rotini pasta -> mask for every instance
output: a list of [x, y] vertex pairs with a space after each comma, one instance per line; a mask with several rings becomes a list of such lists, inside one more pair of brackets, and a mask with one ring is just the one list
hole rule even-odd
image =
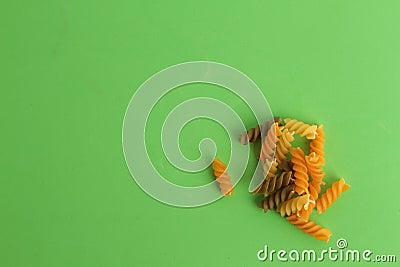
[[312, 152], [311, 154], [305, 157], [307, 166], [308, 172], [314, 181], [315, 180], [321, 183], [326, 173], [322, 172], [322, 169], [319, 157], [317, 156], [315, 152]]
[[278, 170], [277, 166], [278, 166], [276, 159], [274, 159], [271, 164], [269, 170], [268, 169], [267, 161], [264, 161], [263, 166], [262, 164], [264, 171], [264, 175], [265, 177], [263, 181], [253, 192], [255, 194], [265, 192], [266, 188], [265, 189], [266, 184], [265, 181], [275, 177], [276, 174]]
[[282, 172], [281, 174], [275, 175], [274, 177], [265, 180], [259, 189], [256, 193], [261, 194], [267, 195], [279, 189], [288, 185], [294, 181], [292, 178], [292, 172]]
[[259, 207], [264, 210], [265, 214], [268, 210], [273, 210], [279, 206], [284, 202], [290, 199], [291, 199], [294, 194], [294, 184], [289, 184], [289, 185], [274, 192], [263, 199], [260, 204]]
[[303, 209], [307, 210], [310, 203], [311, 202], [309, 193], [301, 196], [299, 196], [288, 200], [283, 203], [278, 207], [277, 211], [280, 212], [281, 216], [287, 215], [289, 216], [293, 214], [297, 214], [301, 209]]
[[[256, 127], [252, 128], [247, 131], [243, 132], [241, 136], [240, 137], [240, 141], [243, 145], [247, 145], [250, 141], [252, 143], [254, 142], [262, 136], [265, 136], [270, 126], [271, 126], [272, 120], [268, 121], [261, 125], [257, 125]], [[278, 125], [282, 126], [282, 121], [280, 117], [275, 117], [273, 121], [278, 123]]]
[[265, 137], [267, 133], [267, 132], [273, 123], [277, 123], [281, 128], [282, 124], [282, 119], [279, 117], [274, 117], [274, 119], [268, 121], [263, 124], [263, 127], [259, 128], [261, 129], [261, 137]]
[[260, 136], [261, 131], [259, 125], [258, 125], [254, 128], [252, 128], [247, 131], [248, 132], [243, 132], [240, 138], [240, 142], [244, 145], [246, 145], [250, 142], [252, 143], [256, 141]]
[[305, 221], [301, 218], [294, 214], [286, 218], [289, 222], [299, 229], [308, 234], [314, 237], [318, 240], [322, 240], [326, 242], [328, 242], [332, 234], [328, 229], [322, 227], [322, 226], [318, 225], [313, 222], [307, 222]]
[[214, 174], [218, 183], [220, 184], [220, 190], [222, 194], [226, 196], [230, 195], [234, 192], [233, 188], [233, 184], [231, 181], [230, 177], [226, 171], [226, 165], [221, 161], [217, 158], [215, 158], [212, 163], [212, 167], [214, 171]]
[[268, 131], [267, 135], [264, 139], [261, 149], [259, 158], [262, 163], [266, 160], [271, 161], [273, 160], [273, 156], [275, 152], [276, 148], [276, 143], [278, 139], [278, 138], [281, 134], [281, 131], [277, 123], [273, 123]]
[[324, 144], [325, 140], [324, 137], [325, 135], [323, 129], [323, 125], [319, 125], [316, 131], [317, 135], [315, 139], [310, 142], [310, 153], [315, 152], [316, 154], [319, 158], [319, 162], [321, 165], [325, 165], [325, 159]]
[[278, 162], [279, 163], [284, 160], [287, 160], [286, 154], [290, 153], [289, 152], [289, 150], [292, 146], [291, 143], [294, 139], [293, 135], [294, 133], [295, 132], [290, 132], [286, 129], [285, 128], [278, 140], [276, 147], [276, 151], [275, 156]]
[[[274, 118], [274, 122], [271, 120], [242, 134], [241, 139], [242, 144], [255, 141], [261, 137], [262, 141], [259, 159], [264, 171], [264, 181], [252, 192], [256, 194], [264, 194], [264, 199], [259, 203], [259, 208], [263, 209], [265, 214], [268, 210], [275, 210], [287, 219], [294, 226], [318, 240], [323, 240], [328, 242], [332, 234], [329, 230], [308, 220], [315, 207], [319, 213], [325, 212], [342, 193], [350, 188], [342, 177], [320, 196], [321, 186], [325, 185], [324, 178], [325, 154], [324, 150], [325, 136], [323, 126], [312, 125], [293, 119], [284, 119], [285, 124], [283, 127], [280, 118]], [[310, 140], [310, 153], [306, 156], [301, 148], [293, 148], [292, 143], [295, 139], [293, 134], [297, 134]]]
[[298, 215], [306, 221], [308, 221], [310, 214], [311, 216], [312, 211], [315, 206], [315, 202], [317, 201], [319, 193], [320, 193], [321, 189], [321, 183], [317, 181], [314, 180], [309, 183], [309, 186], [310, 200], [312, 200], [307, 210], [305, 209], [301, 209]]
[[347, 184], [346, 184], [344, 179], [340, 178], [337, 182], [333, 183], [331, 187], [327, 189], [325, 193], [318, 199], [316, 203], [316, 207], [319, 214], [320, 213], [325, 212], [327, 208], [329, 208], [333, 202], [335, 202], [337, 198], [341, 195], [341, 193], [346, 191], [351, 187]]
[[[278, 170], [278, 164], [276, 160], [277, 159], [273, 159], [272, 163], [270, 164], [270, 168], [268, 162], [266, 161], [262, 164], [264, 172], [265, 179], [267, 180], [275, 176]], [[268, 169], [269, 166], [269, 171]]]
[[291, 161], [287, 160], [281, 160], [278, 165], [281, 170], [284, 171], [292, 171], [293, 169], [293, 165]]
[[308, 179], [306, 163], [304, 153], [299, 147], [297, 148], [291, 148], [290, 151], [292, 158], [293, 167], [295, 180], [294, 182], [296, 186], [295, 189], [296, 193], [300, 195], [304, 193], [304, 192], [308, 194]]
[[304, 137], [305, 135], [307, 139], [315, 139], [317, 132], [316, 134], [317, 127], [316, 125], [312, 125], [306, 124], [303, 122], [288, 118], [284, 120], [285, 122], [285, 128], [289, 130], [290, 131], [295, 131], [296, 134], [300, 134], [300, 136]]

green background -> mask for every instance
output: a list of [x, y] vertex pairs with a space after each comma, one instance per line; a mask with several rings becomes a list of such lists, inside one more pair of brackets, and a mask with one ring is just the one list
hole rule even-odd
[[[379, 254], [395, 254], [399, 257], [399, 236], [400, 209], [398, 205], [398, 155], [400, 64], [400, 1], [335, 0], [321, 1], [155, 1], [3, 1], [0, 5], [0, 120], [1, 124], [0, 171], [0, 266], [258, 266], [272, 264], [259, 262], [255, 253], [266, 244], [275, 249], [326, 249], [329, 245], [335, 248], [336, 239], [344, 237], [352, 249], [369, 249]], [[256, 197], [246, 192], [256, 160], [250, 164], [234, 195], [203, 207], [186, 209], [167, 206], [146, 195], [132, 179], [124, 161], [121, 142], [123, 116], [130, 99], [140, 84], [157, 71], [174, 64], [194, 60], [216, 61], [235, 67], [253, 79], [263, 91], [275, 115], [298, 118], [308, 122], [323, 123], [326, 130], [327, 176], [331, 182], [343, 176], [352, 187], [325, 214], [313, 217], [315, 221], [330, 229], [334, 234], [329, 244], [318, 241], [296, 229], [273, 212], [265, 214], [256, 207]], [[214, 137], [219, 147], [218, 154], [223, 160], [228, 155], [223, 146], [228, 144], [222, 128], [208, 121], [196, 121], [184, 129], [181, 138], [184, 154], [193, 158], [198, 157], [197, 140], [205, 135]], [[191, 85], [199, 89], [191, 93], [187, 86], [158, 108], [168, 109], [193, 95], [215, 96], [244, 114], [246, 127], [254, 124], [244, 107], [226, 91], [205, 85]], [[190, 176], [168, 167], [157, 146], [150, 148], [153, 161], [160, 162], [161, 171], [177, 183], [198, 184], [206, 183], [212, 179], [210, 170]], [[344, 264], [325, 261], [326, 266], [340, 266]], [[156, 113], [153, 123], [155, 129], [159, 118]], [[154, 129], [150, 136], [159, 137]]]

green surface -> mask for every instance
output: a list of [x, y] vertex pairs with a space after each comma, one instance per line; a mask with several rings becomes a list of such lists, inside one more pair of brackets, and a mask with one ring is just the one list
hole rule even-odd
[[[184, 209], [164, 205], [146, 195], [132, 179], [124, 161], [121, 142], [121, 129], [125, 109], [136, 88], [151, 75], [168, 66], [191, 60], [210, 60], [227, 64], [244, 72], [258, 84], [267, 98], [274, 114], [324, 124], [326, 133], [327, 172], [330, 182], [342, 176], [352, 187], [327, 213], [313, 218], [334, 232], [330, 245], [334, 248], [337, 238], [346, 238], [350, 248], [400, 256], [398, 245], [400, 214], [397, 197], [399, 185], [398, 172], [399, 94], [400, 80], [400, 1], [250, 1], [239, 3], [232, 1], [204, 1], [193, 3], [182, 1], [137, 2], [133, 1], [57, 1], [8, 1], [0, 4], [0, 119], [1, 123], [0, 170], [0, 266], [228, 266], [259, 266], [272, 264], [258, 262], [255, 253], [266, 244], [274, 249], [311, 248], [321, 250], [329, 246], [304, 234], [273, 213], [263, 214], [256, 206], [254, 197], [247, 192], [252, 164], [238, 186], [235, 195], [200, 208]], [[210, 133], [202, 127], [207, 125], [217, 141], [224, 145], [224, 131], [211, 122], [193, 122], [182, 134], [183, 152], [189, 157], [196, 157], [196, 139]], [[189, 176], [167, 167], [163, 171], [178, 183], [196, 185], [210, 181], [210, 171]], [[198, 85], [199, 93], [229, 100], [223, 91], [214, 91], [212, 86]], [[163, 106], [168, 108], [191, 96], [183, 91]], [[232, 100], [231, 104], [240, 112], [246, 113], [243, 107]], [[332, 263], [326, 260], [325, 266], [342, 266], [347, 263]], [[154, 147], [151, 152], [156, 158], [160, 148]], [[248, 119], [245, 126], [250, 126], [255, 122]], [[192, 141], [191, 131], [196, 132]]]

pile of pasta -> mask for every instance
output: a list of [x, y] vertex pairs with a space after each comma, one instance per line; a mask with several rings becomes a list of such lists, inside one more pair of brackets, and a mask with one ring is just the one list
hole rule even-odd
[[[308, 220], [314, 208], [319, 213], [325, 212], [339, 196], [350, 188], [342, 177], [337, 181], [321, 195], [321, 186], [325, 185], [323, 167], [325, 163], [324, 143], [325, 139], [322, 125], [310, 125], [297, 120], [288, 118], [283, 121], [279, 118], [274, 118], [274, 121], [251, 129], [243, 133], [240, 139], [243, 144], [254, 142], [263, 135], [265, 136], [261, 149], [259, 158], [264, 168], [264, 181], [254, 190], [254, 194], [263, 194], [264, 198], [259, 205], [264, 211], [273, 210], [279, 212], [281, 216], [285, 216], [288, 221], [299, 229], [317, 239], [328, 242], [332, 233], [327, 229]], [[300, 147], [293, 147], [292, 143], [295, 139], [295, 134], [310, 140], [310, 152], [307, 156]]]
[[[319, 240], [329, 241], [332, 232], [308, 219], [315, 208], [319, 214], [325, 212], [339, 196], [351, 187], [341, 178], [326, 189], [325, 193], [321, 195], [321, 186], [325, 185], [323, 168], [325, 164], [325, 154], [324, 150], [325, 136], [322, 125], [310, 125], [297, 120], [288, 118], [283, 121], [278, 117], [262, 125], [251, 129], [241, 135], [240, 140], [242, 144], [246, 145], [250, 142], [252, 143], [263, 137], [259, 159], [264, 169], [264, 178], [261, 184], [254, 190], [253, 194], [262, 194], [264, 197], [259, 206], [265, 213], [269, 210], [275, 210], [283, 217], [297, 228]], [[216, 157], [212, 164], [216, 179], [220, 185], [221, 193], [226, 196], [234, 194], [233, 184], [226, 170], [226, 165]], [[310, 140], [310, 152], [307, 156], [301, 148], [292, 146], [296, 134]]]

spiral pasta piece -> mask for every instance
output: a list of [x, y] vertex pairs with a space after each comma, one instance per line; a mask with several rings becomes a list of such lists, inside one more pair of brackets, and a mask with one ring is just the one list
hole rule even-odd
[[309, 193], [308, 188], [308, 179], [307, 168], [304, 153], [299, 147], [297, 148], [291, 148], [290, 151], [292, 158], [293, 167], [295, 180], [294, 182], [296, 186], [295, 189], [296, 193], [300, 195], [304, 193], [304, 192], [308, 194]]
[[299, 196], [288, 200], [283, 203], [278, 207], [277, 211], [280, 212], [281, 216], [287, 215], [289, 216], [293, 214], [297, 214], [301, 209], [303, 209], [307, 210], [310, 203], [311, 202], [309, 193], [301, 196]]
[[289, 184], [289, 185], [278, 190], [264, 198], [261, 202], [259, 206], [260, 208], [264, 210], [265, 214], [268, 210], [273, 210], [279, 206], [284, 202], [290, 199], [291, 199], [294, 194], [294, 184]]
[[[263, 161], [265, 162], [262, 164], [264, 171], [264, 175], [265, 177], [263, 181], [253, 192], [255, 194], [259, 193], [262, 194], [266, 191], [266, 180], [268, 180], [274, 177], [275, 177], [276, 174], [278, 170], [278, 164], [275, 158], [271, 163], [270, 168], [268, 164], [267, 166], [267, 161]], [[268, 166], [269, 168], [269, 170], [268, 171]]]
[[[267, 180], [275, 176], [278, 170], [278, 163], [275, 158], [274, 158], [272, 162], [269, 166], [267, 161], [263, 161], [265, 162], [262, 164], [264, 172], [265, 179]], [[268, 168], [268, 166], [269, 167], [269, 171]]]
[[312, 152], [310, 155], [306, 156], [305, 157], [308, 172], [314, 181], [315, 180], [319, 182], [322, 182], [323, 178], [324, 178], [325, 174], [322, 170], [322, 169], [319, 156], [317, 156], [315, 152]]
[[218, 183], [220, 184], [220, 190], [222, 194], [226, 196], [230, 195], [234, 192], [233, 188], [233, 184], [231, 181], [230, 177], [226, 171], [226, 165], [221, 161], [217, 158], [215, 158], [212, 163], [212, 167], [214, 171], [214, 174]]
[[264, 193], [265, 195], [273, 192], [294, 182], [294, 179], [292, 179], [292, 172], [290, 171], [288, 172], [283, 172], [265, 181], [266, 187], [265, 185], [266, 190]]
[[291, 161], [287, 160], [281, 160], [278, 165], [281, 170], [284, 171], [292, 171], [293, 169], [293, 165]]
[[324, 137], [325, 135], [323, 129], [323, 125], [319, 125], [316, 131], [317, 135], [315, 139], [313, 139], [310, 143], [310, 153], [315, 152], [316, 154], [319, 158], [319, 163], [324, 166], [325, 164], [325, 159], [324, 144], [325, 140]]
[[273, 177], [269, 179], [265, 179], [264, 181], [258, 189], [257, 187], [257, 191], [254, 191], [255, 193], [267, 195], [279, 189], [288, 185], [294, 181], [292, 178], [292, 172], [283, 172], [280, 174], [276, 175]]
[[[241, 136], [240, 137], [240, 141], [243, 145], [247, 145], [250, 141], [252, 143], [254, 142], [262, 136], [265, 136], [268, 130], [272, 123], [272, 120], [270, 120], [261, 125], [257, 125], [256, 127], [252, 128], [247, 131], [243, 132]], [[282, 119], [279, 117], [274, 117], [273, 122], [279, 123], [278, 124], [278, 125], [282, 125]]]
[[317, 201], [319, 194], [321, 190], [321, 183], [317, 181], [313, 180], [313, 181], [309, 183], [309, 186], [310, 200], [312, 200], [307, 210], [305, 209], [301, 209], [299, 213], [299, 216], [306, 221], [308, 221], [313, 209], [315, 206], [315, 202]]
[[322, 227], [322, 226], [318, 225], [311, 221], [307, 222], [302, 219], [294, 214], [286, 218], [289, 222], [299, 229], [308, 234], [314, 237], [318, 240], [322, 240], [326, 242], [328, 242], [332, 234], [328, 229]]
[[289, 150], [292, 146], [291, 143], [294, 139], [293, 135], [294, 133], [295, 132], [290, 132], [286, 129], [284, 129], [281, 135], [278, 140], [276, 147], [276, 151], [275, 156], [277, 159], [278, 163], [279, 163], [284, 160], [287, 160], [286, 154], [290, 153], [289, 152]]
[[344, 179], [340, 178], [337, 182], [333, 183], [331, 187], [327, 189], [325, 193], [317, 200], [316, 205], [316, 206], [318, 213], [321, 213], [326, 211], [326, 209], [330, 207], [332, 203], [336, 201], [337, 199], [341, 194], [341, 193], [346, 191], [351, 187], [347, 184], [346, 184]]
[[252, 143], [256, 141], [260, 136], [261, 131], [259, 125], [255, 126], [257, 127], [252, 128], [247, 131], [243, 132], [240, 138], [240, 142], [244, 145], [246, 145], [250, 142]]
[[303, 122], [288, 118], [284, 120], [285, 122], [285, 128], [289, 130], [290, 131], [295, 131], [296, 134], [300, 134], [300, 136], [304, 137], [305, 135], [307, 139], [315, 139], [317, 134], [316, 132], [317, 128], [317, 126], [315, 125], [310, 125]]
[[268, 131], [267, 135], [264, 139], [261, 149], [259, 158], [261, 162], [264, 162], [265, 160], [272, 161], [276, 148], [276, 143], [278, 139], [278, 138], [282, 133], [279, 126], [278, 127], [278, 123], [273, 123], [275, 124], [272, 124]]

